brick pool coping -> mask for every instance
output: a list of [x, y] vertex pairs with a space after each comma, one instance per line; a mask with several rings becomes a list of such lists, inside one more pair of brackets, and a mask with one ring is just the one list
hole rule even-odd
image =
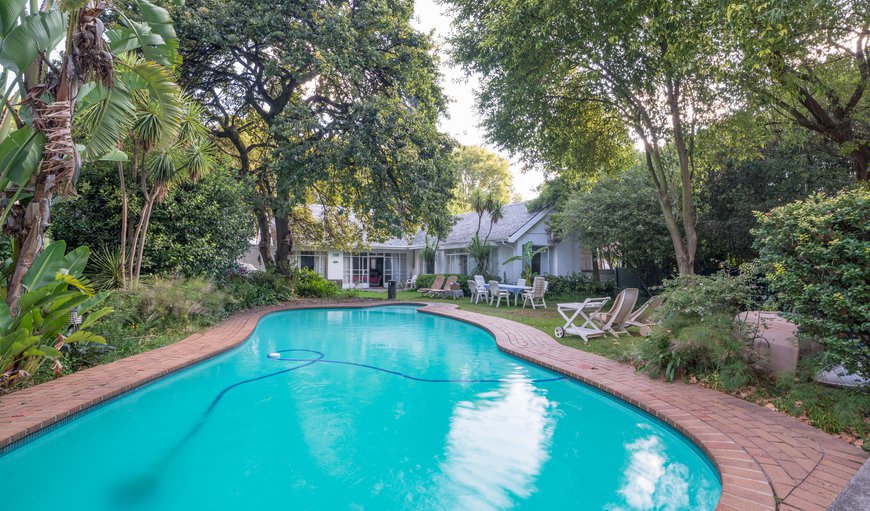
[[[792, 418], [733, 396], [697, 386], [659, 381], [637, 373], [630, 367], [602, 357], [561, 345], [548, 335], [534, 328], [504, 319], [460, 310], [455, 304], [421, 304], [421, 312], [462, 320], [480, 326], [491, 333], [501, 351], [559, 372], [609, 393], [655, 416], [679, 430], [697, 444], [713, 461], [720, 473], [723, 491], [717, 510], [796, 510], [807, 511], [826, 510], [861, 467], [868, 456], [861, 449]], [[244, 342], [264, 315], [281, 310], [332, 307], [368, 307], [387, 303], [357, 302], [306, 303], [302, 302], [254, 310], [234, 315], [215, 327], [192, 335], [174, 344], [82, 371], [0, 397], [0, 450], [105, 401], [185, 367], [224, 352]]]

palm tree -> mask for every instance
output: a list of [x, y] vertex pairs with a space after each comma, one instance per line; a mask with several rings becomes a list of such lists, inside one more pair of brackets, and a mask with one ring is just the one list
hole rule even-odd
[[138, 282], [141, 270], [144, 248], [151, 216], [155, 202], [164, 202], [170, 187], [184, 181], [196, 181], [211, 169], [213, 161], [212, 146], [208, 138], [208, 133], [201, 121], [203, 113], [201, 106], [190, 98], [184, 98], [182, 115], [179, 119], [179, 130], [172, 130], [170, 138], [161, 128], [153, 131], [146, 127], [154, 124], [156, 114], [153, 103], [149, 104], [145, 110], [140, 112], [133, 130], [133, 144], [138, 144], [143, 164], [139, 173], [139, 183], [144, 202], [128, 257], [129, 263], [129, 275], [132, 282]]
[[[122, 4], [137, 6], [141, 21], [133, 21], [134, 14], [116, 6], [111, 7], [121, 23], [117, 29], [107, 33], [100, 18], [109, 4], [92, 0], [68, 1], [0, 0], [0, 63], [3, 67], [3, 93], [0, 104], [0, 224], [13, 241], [13, 269], [7, 279], [6, 302], [13, 314], [17, 314], [25, 275], [43, 249], [46, 230], [50, 221], [50, 207], [55, 196], [73, 194], [83, 159], [121, 159], [116, 146], [132, 119], [133, 109], [129, 91], [116, 82], [116, 55], [134, 50], [159, 67], [171, 67], [177, 60], [177, 40], [167, 11], [145, 0], [137, 0]], [[85, 151], [81, 151], [73, 134], [73, 116], [79, 101], [86, 96], [101, 99], [104, 106], [94, 120], [91, 139]], [[62, 48], [60, 62], [55, 64], [47, 57], [58, 47]], [[149, 89], [147, 79], [142, 89]]]

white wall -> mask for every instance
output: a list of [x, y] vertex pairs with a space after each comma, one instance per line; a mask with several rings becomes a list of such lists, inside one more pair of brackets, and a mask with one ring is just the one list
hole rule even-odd
[[577, 238], [572, 236], [564, 240], [551, 249], [551, 273], [555, 275], [565, 275], [582, 271], [581, 262], [581, 245]]

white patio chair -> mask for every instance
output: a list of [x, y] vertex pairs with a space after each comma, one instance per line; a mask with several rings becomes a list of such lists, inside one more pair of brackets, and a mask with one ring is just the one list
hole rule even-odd
[[472, 280], [468, 280], [467, 283], [469, 289], [470, 299], [470, 303], [479, 303], [480, 299], [483, 298], [484, 302], [487, 302], [487, 298], [488, 294], [486, 288], [482, 288], [477, 286], [476, 282]]
[[416, 283], [417, 276], [415, 274], [411, 274], [407, 280], [405, 284], [405, 288], [407, 289], [411, 289], [415, 287]]
[[517, 286], [524, 287], [526, 286], [526, 279], [522, 278], [517, 280]]
[[479, 289], [483, 289], [485, 294], [485, 300], [488, 304], [489, 300], [489, 292], [487, 283], [483, 275], [475, 275], [474, 278], [476, 285]]
[[544, 298], [546, 291], [546, 281], [544, 277], [535, 277], [533, 281], [532, 289], [524, 291], [523, 296], [524, 302], [523, 309], [529, 302], [534, 309], [539, 305], [547, 308], [546, 302]]
[[495, 301], [495, 306], [499, 307], [501, 299], [505, 298], [508, 304], [510, 304], [510, 292], [506, 290], [499, 289], [499, 285], [497, 281], [491, 280], [489, 283], [489, 300], [490, 306]]

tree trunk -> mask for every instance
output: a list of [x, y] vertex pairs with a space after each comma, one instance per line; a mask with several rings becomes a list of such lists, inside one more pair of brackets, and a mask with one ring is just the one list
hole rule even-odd
[[862, 144], [859, 147], [850, 153], [850, 157], [855, 165], [856, 180], [860, 182], [864, 182], [868, 181], [868, 163], [870, 163], [870, 146]]
[[22, 226], [26, 233], [21, 243], [13, 273], [8, 282], [6, 302], [13, 316], [19, 313], [19, 301], [24, 291], [23, 284], [24, 277], [43, 248], [45, 232], [49, 224], [50, 216], [50, 206], [53, 194], [54, 175], [39, 174], [37, 180], [33, 198], [25, 209]]
[[594, 286], [600, 286], [601, 283], [600, 274], [598, 250], [596, 248], [592, 253], [592, 282]]
[[257, 206], [254, 210], [259, 232], [259, 237], [258, 248], [261, 261], [265, 268], [273, 267], [275, 263], [271, 251], [271, 227], [268, 214], [265, 207]]
[[655, 153], [655, 149], [649, 144], [646, 144], [646, 159], [648, 171], [650, 172], [656, 185], [657, 191], [656, 195], [662, 211], [668, 231], [674, 247], [679, 275], [690, 275], [694, 274], [694, 253], [690, 258], [687, 252], [687, 245], [684, 241], [677, 221], [671, 206], [669, 193], [665, 183], [658, 178], [664, 174], [656, 171], [657, 167], [661, 171], [661, 164], [660, 156]]
[[692, 200], [692, 172], [690, 164], [691, 155], [687, 147], [682, 120], [682, 114], [679, 102], [680, 94], [680, 85], [678, 81], [668, 80], [668, 102], [670, 108], [674, 140], [674, 145], [677, 151], [679, 160], [681, 187], [680, 191], [684, 238], [679, 241], [683, 248], [678, 251], [678, 265], [680, 260], [680, 251], [683, 258], [682, 265], [679, 269], [681, 275], [694, 275], [694, 261], [697, 244], [697, 238]]
[[117, 166], [121, 193], [122, 219], [121, 228], [120, 254], [122, 281], [123, 286], [126, 287], [127, 279], [126, 247], [127, 243], [128, 217], [128, 200], [126, 187], [124, 167], [122, 162], [118, 162]]
[[135, 283], [139, 281], [144, 250], [144, 246], [150, 221], [150, 218], [154, 202], [154, 196], [152, 195], [143, 209], [143, 215], [144, 225], [142, 226], [141, 237], [138, 244], [138, 251], [136, 259], [135, 276]]
[[290, 226], [289, 214], [284, 213], [275, 215], [276, 239], [276, 244], [275, 263], [281, 271], [287, 271], [290, 266], [290, 257], [293, 247], [293, 238]]

